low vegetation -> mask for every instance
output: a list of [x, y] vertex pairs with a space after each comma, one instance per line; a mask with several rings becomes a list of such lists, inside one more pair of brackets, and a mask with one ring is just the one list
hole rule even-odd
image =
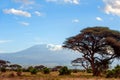
[[71, 71], [65, 66], [63, 67], [59, 70], [59, 75], [70, 75], [71, 73]]
[[49, 74], [50, 73], [50, 69], [46, 67], [46, 68], [43, 69], [43, 73], [45, 74]]
[[120, 65], [117, 65], [114, 69], [110, 70], [107, 71], [106, 76], [108, 78], [114, 78], [112, 77], [116, 78], [120, 78]]

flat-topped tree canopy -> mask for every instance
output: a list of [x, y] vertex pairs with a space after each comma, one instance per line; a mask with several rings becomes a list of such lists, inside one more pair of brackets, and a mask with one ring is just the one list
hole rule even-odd
[[[66, 48], [72, 49], [73, 50], [78, 51], [83, 54], [83, 57], [91, 63], [91, 67], [94, 68], [95, 66], [96, 61], [97, 63], [97, 64], [101, 62], [102, 64], [102, 61], [106, 60], [107, 63], [106, 64], [110, 62], [107, 62], [107, 61], [111, 61], [109, 60], [116, 58], [120, 58], [120, 32], [115, 30], [112, 30], [107, 27], [96, 26], [94, 27], [89, 27], [84, 29], [80, 31], [80, 33], [67, 39], [64, 43], [63, 47]], [[93, 73], [95, 76], [96, 72], [95, 74], [93, 70]]]

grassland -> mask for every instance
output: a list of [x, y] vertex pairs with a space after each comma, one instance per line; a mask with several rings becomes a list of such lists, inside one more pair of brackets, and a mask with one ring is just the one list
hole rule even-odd
[[6, 73], [1, 73], [0, 76], [0, 80], [120, 80], [120, 78], [111, 78], [97, 77], [93, 77], [92, 74], [83, 72], [73, 73], [70, 75], [68, 75], [60, 76], [58, 72], [52, 72], [49, 74], [44, 74], [40, 72], [35, 75], [32, 75], [28, 72], [23, 72], [21, 76], [17, 76], [16, 73], [17, 72], [4, 72]]

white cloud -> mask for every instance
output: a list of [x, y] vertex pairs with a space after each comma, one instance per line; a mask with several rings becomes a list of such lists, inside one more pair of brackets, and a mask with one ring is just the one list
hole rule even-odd
[[52, 2], [63, 3], [67, 3], [74, 4], [78, 5], [80, 2], [80, 0], [45, 0], [48, 2]]
[[19, 23], [25, 26], [29, 26], [29, 23], [27, 22], [21, 22]]
[[2, 11], [6, 14], [12, 14], [20, 16], [29, 17], [31, 17], [31, 14], [29, 12], [25, 11], [19, 10], [12, 8], [10, 9], [5, 9]]
[[54, 51], [58, 51], [62, 49], [62, 46], [60, 45], [49, 44], [48, 43], [47, 48], [49, 48], [49, 50]]
[[96, 17], [96, 20], [101, 21], [102, 21], [102, 18], [100, 17]]
[[57, 2], [59, 0], [45, 0], [48, 2]]
[[21, 5], [19, 8], [24, 10], [33, 9], [33, 5], [35, 5], [35, 0], [11, 0], [16, 3], [20, 3]]
[[11, 40], [0, 40], [0, 44], [2, 44], [7, 43], [13, 41]]
[[111, 14], [115, 15], [120, 16], [120, 0], [103, 0], [103, 1], [105, 4], [105, 8], [104, 9], [107, 14]]
[[74, 23], [79, 23], [79, 19], [75, 19], [71, 21]]
[[21, 3], [25, 5], [30, 5], [36, 3], [32, 0], [12, 0], [17, 3]]
[[78, 0], [73, 0], [74, 5], [75, 4], [79, 4], [80, 1]]
[[33, 12], [38, 16], [42, 16], [43, 14], [41, 12], [37, 11]]

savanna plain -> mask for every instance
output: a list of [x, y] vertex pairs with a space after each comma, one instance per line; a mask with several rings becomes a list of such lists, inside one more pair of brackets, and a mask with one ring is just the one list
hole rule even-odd
[[50, 72], [50, 74], [44, 74], [41, 72], [38, 73], [34, 75], [32, 75], [28, 72], [23, 72], [21, 76], [19, 76], [15, 73], [17, 72], [12, 71], [8, 71], [4, 73], [1, 73], [0, 76], [0, 80], [120, 80], [120, 78], [106, 78], [102, 76], [103, 77], [93, 77], [91, 73], [82, 72], [72, 73], [70, 74], [72, 75], [59, 75], [59, 72], [55, 71], [56, 72]]

